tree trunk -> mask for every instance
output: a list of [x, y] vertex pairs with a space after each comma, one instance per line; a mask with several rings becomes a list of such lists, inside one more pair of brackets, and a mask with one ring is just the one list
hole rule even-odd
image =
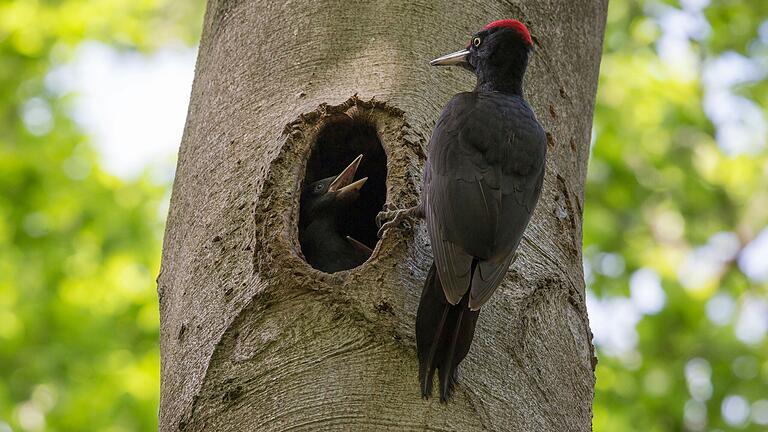
[[[158, 282], [161, 318], [161, 431], [403, 430], [590, 431], [595, 361], [586, 311], [581, 256], [581, 236], [583, 191], [607, 0], [547, 0], [539, 2], [485, 0], [458, 7], [453, 1], [363, 2], [293, 0], [280, 5], [267, 1], [210, 0], [208, 7], [185, 132], [180, 151]], [[463, 363], [455, 397], [446, 405], [420, 398], [414, 336], [415, 311], [432, 256], [423, 222], [388, 232], [365, 264], [352, 270], [326, 275], [305, 263], [297, 235], [299, 192], [303, 184], [346, 164], [362, 152], [371, 172], [381, 169], [380, 192], [368, 194], [360, 235], [373, 245], [371, 214], [384, 200], [400, 208], [416, 203], [428, 139], [440, 111], [453, 94], [473, 88], [475, 78], [466, 71], [430, 68], [428, 60], [467, 45], [468, 35], [496, 18], [520, 18], [534, 35], [535, 49], [527, 75], [526, 94], [549, 138], [547, 170], [541, 199], [505, 282], [481, 312], [472, 349]], [[362, 139], [357, 126], [376, 132]]]

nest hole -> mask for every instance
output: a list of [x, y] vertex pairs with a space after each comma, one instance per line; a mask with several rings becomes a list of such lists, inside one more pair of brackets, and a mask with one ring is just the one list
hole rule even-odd
[[[371, 122], [344, 114], [339, 114], [324, 120], [313, 144], [307, 164], [303, 184], [299, 225], [301, 249], [308, 263], [315, 268], [331, 273], [355, 267], [368, 259], [378, 240], [375, 218], [382, 208], [386, 200], [387, 158], [375, 125]], [[340, 211], [335, 212], [335, 227], [337, 231], [326, 230], [323, 241], [317, 241], [318, 234], [315, 230], [312, 238], [308, 239], [306, 228], [318, 215], [306, 213], [307, 201], [306, 193], [310, 186], [319, 181], [336, 177], [360, 155], [362, 156], [354, 176], [355, 181], [367, 177], [367, 180], [359, 190], [357, 198]], [[362, 244], [364, 248], [359, 245], [355, 246], [358, 252], [365, 248], [369, 249], [360, 262], [345, 261], [339, 256], [345, 254], [343, 243], [339, 243], [339, 238], [348, 241], [347, 236]]]

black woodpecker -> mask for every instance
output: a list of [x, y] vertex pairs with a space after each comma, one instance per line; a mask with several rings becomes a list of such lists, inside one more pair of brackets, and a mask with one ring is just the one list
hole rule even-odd
[[499, 20], [489, 24], [473, 35], [466, 49], [432, 60], [432, 66], [455, 65], [473, 72], [477, 78], [475, 90], [456, 94], [443, 110], [430, 139], [420, 204], [413, 208], [381, 212], [376, 220], [385, 222], [379, 233], [396, 225], [405, 217], [425, 217], [434, 259], [423, 289], [417, 315], [416, 329], [421, 395], [426, 398], [431, 395], [434, 371], [438, 371], [441, 401], [450, 399], [456, 377], [456, 368], [469, 351], [480, 309], [489, 299], [504, 277], [538, 201], [544, 177], [547, 142], [545, 133], [523, 95], [523, 80], [533, 42], [527, 28], [518, 20]]
[[343, 220], [342, 215], [354, 205], [360, 194], [360, 190], [368, 177], [353, 182], [355, 174], [362, 158], [361, 154], [337, 176], [330, 177], [311, 183], [303, 188], [300, 200], [300, 213], [299, 238], [304, 256], [311, 266], [326, 273], [331, 273], [357, 267], [367, 260], [372, 250], [358, 241], [344, 234]]

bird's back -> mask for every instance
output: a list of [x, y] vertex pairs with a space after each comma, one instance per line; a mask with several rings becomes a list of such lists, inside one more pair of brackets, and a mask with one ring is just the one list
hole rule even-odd
[[424, 188], [427, 223], [438, 269], [449, 301], [458, 302], [469, 286], [472, 262], [476, 262], [480, 271], [477, 300], [481, 305], [498, 285], [529, 221], [540, 192], [543, 178], [546, 147], [546, 135], [523, 97], [494, 92], [468, 92], [456, 95], [445, 108], [431, 137]]

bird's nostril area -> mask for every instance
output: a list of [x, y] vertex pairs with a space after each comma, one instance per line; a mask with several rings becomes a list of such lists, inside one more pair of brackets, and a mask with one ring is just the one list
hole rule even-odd
[[[368, 259], [378, 240], [375, 218], [386, 200], [387, 159], [374, 122], [342, 114], [327, 117], [320, 125], [307, 163], [300, 203], [299, 236], [302, 252], [309, 264], [318, 269], [330, 273], [356, 267]], [[339, 193], [337, 189], [364, 178], [368, 178], [360, 188], [358, 184], [349, 187], [354, 193]], [[354, 167], [350, 167], [358, 156], [362, 156], [352, 178], [346, 178]], [[342, 173], [346, 174], [330, 188], [326, 187]], [[330, 190], [323, 193], [323, 187]]]

